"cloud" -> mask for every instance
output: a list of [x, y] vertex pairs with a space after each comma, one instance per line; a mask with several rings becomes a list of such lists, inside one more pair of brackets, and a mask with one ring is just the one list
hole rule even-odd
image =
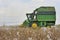
[[[18, 23], [16, 22], [21, 23], [26, 19], [26, 13], [29, 13], [34, 12], [32, 11], [41, 6], [55, 6], [57, 10], [55, 10], [59, 13], [57, 13], [58, 15], [60, 12], [57, 11], [60, 10], [58, 6], [60, 6], [57, 4], [60, 4], [60, 1], [59, 0], [55, 1], [57, 0], [48, 0], [50, 1], [46, 0], [33, 0], [29, 1], [25, 0], [27, 1], [23, 0], [0, 0], [0, 23], [1, 21], [4, 22], [5, 20], [6, 23], [10, 23], [10, 22], [14, 23]], [[59, 15], [57, 16], [60, 17]]]
[[36, 1], [40, 2], [44, 2], [46, 0], [31, 0], [34, 2], [38, 2]]

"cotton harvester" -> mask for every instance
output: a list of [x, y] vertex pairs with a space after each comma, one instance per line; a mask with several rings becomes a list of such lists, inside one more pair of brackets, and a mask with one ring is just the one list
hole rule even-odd
[[54, 7], [40, 7], [36, 9], [32, 12], [34, 13], [28, 13], [26, 14], [27, 18], [28, 19], [24, 21], [23, 24], [25, 26], [37, 28], [35, 27], [45, 27], [50, 26], [54, 26], [56, 21], [56, 12]]

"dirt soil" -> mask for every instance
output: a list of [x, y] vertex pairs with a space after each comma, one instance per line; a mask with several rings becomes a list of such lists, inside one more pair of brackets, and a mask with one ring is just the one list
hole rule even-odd
[[60, 28], [57, 27], [47, 28], [46, 27], [40, 28], [39, 27], [35, 29], [31, 28], [26, 27], [28, 28], [22, 27], [0, 27], [0, 40], [60, 40]]

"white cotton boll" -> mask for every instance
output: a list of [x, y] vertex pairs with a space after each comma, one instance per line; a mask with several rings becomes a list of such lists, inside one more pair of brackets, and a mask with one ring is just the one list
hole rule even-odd
[[11, 34], [11, 32], [8, 33]]
[[32, 40], [31, 36], [30, 38], [29, 36], [28, 40]]
[[47, 34], [47, 38], [50, 40], [53, 40], [51, 39], [49, 34]]
[[48, 29], [46, 27], [43, 27], [41, 28], [44, 32]]
[[15, 40], [19, 40], [16, 38], [12, 39]]
[[49, 34], [48, 36], [47, 34], [47, 38], [50, 38]]
[[19, 35], [19, 32], [17, 32], [17, 35]]

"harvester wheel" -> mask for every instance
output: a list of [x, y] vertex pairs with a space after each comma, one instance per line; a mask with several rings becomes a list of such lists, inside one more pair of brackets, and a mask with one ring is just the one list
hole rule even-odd
[[37, 23], [32, 23], [32, 28], [37, 28]]

